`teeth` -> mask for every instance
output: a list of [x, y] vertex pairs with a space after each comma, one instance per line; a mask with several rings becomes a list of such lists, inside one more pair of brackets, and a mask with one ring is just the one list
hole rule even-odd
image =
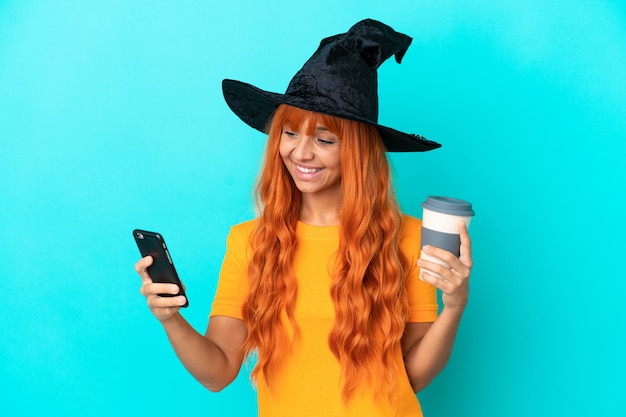
[[318, 172], [322, 169], [319, 168], [316, 168], [312, 169], [306, 168], [296, 165], [295, 165], [297, 170], [303, 173], [309, 174], [313, 173]]

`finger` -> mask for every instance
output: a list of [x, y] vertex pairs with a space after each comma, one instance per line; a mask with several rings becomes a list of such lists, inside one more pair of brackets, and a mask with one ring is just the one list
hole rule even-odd
[[[472, 262], [471, 255], [466, 259], [462, 259], [454, 254], [446, 250], [432, 246], [426, 245], [422, 249], [426, 254], [436, 258], [438, 258], [450, 266], [451, 269], [460, 273], [465, 274], [471, 267]], [[469, 242], [465, 243], [469, 245]]]
[[135, 265], [135, 270], [139, 273], [143, 272], [143, 271], [147, 270], [148, 267], [152, 265], [153, 261], [152, 257], [148, 255], [140, 259]]
[[458, 258], [452, 253], [448, 251], [434, 246], [427, 245], [422, 248], [425, 254], [426, 254], [439, 259], [449, 265], [453, 265], [456, 260], [458, 263]]
[[428, 259], [419, 259], [417, 263], [420, 268], [422, 272], [429, 272], [433, 273], [436, 279], [444, 280], [448, 280], [455, 279], [454, 273], [451, 270], [449, 266], [440, 264], [440, 263], [427, 260]]
[[461, 244], [460, 249], [460, 255], [459, 259], [464, 265], [471, 269], [473, 264], [472, 257], [471, 244], [471, 240], [469, 235], [467, 226], [464, 221], [460, 221], [458, 226], [459, 230]]
[[444, 294], [445, 294], [451, 291], [451, 286], [450, 282], [443, 278], [434, 275], [428, 271], [425, 270], [420, 272], [420, 279], [423, 281], [432, 285], [438, 289]]
[[443, 304], [446, 308], [453, 309], [463, 308], [467, 304], [468, 294], [468, 289], [467, 282], [459, 279], [454, 282], [437, 277], [427, 271], [423, 271], [420, 273], [420, 277], [423, 281], [432, 285], [441, 291]]
[[144, 282], [153, 282], [147, 270], [149, 266], [151, 266], [153, 262], [153, 259], [150, 255], [140, 259], [135, 265], [135, 270], [140, 276]]
[[154, 295], [158, 296], [160, 294], [177, 295], [181, 292], [177, 285], [173, 284], [165, 283], [147, 283], [142, 286], [142, 294], [147, 295]]
[[157, 295], [153, 295], [146, 298], [150, 309], [180, 309], [186, 302], [186, 297], [182, 296], [170, 297], [165, 297]]

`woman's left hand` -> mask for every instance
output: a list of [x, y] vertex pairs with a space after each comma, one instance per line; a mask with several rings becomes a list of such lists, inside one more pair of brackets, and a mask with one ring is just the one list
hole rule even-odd
[[[446, 267], [437, 263], [423, 259], [418, 259], [418, 265], [421, 269], [420, 276], [422, 280], [431, 284], [441, 290], [442, 294], [442, 300], [446, 309], [462, 312], [467, 304], [469, 289], [469, 279], [472, 266], [471, 243], [467, 228], [464, 222], [459, 222], [460, 246], [460, 255], [458, 258], [450, 252], [442, 249], [431, 246], [426, 246], [422, 249], [426, 254], [436, 258], [446, 263], [450, 267]], [[428, 270], [439, 275], [439, 277], [428, 273]]]

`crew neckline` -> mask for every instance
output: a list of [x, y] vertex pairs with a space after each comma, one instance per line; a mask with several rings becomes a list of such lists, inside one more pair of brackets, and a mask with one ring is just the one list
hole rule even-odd
[[299, 236], [314, 238], [329, 239], [338, 239], [339, 224], [334, 225], [322, 226], [308, 224], [298, 220], [297, 225], [296, 231]]

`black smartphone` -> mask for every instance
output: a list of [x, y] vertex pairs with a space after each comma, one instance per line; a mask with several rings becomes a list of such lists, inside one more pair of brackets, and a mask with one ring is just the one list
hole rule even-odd
[[[153, 257], [153, 264], [147, 269], [153, 281], [159, 283], [169, 283], [176, 284], [179, 288], [179, 292], [177, 295], [182, 295], [186, 297], [182, 283], [179, 278], [175, 268], [170, 254], [163, 237], [158, 233], [143, 230], [135, 229], [133, 235], [142, 257], [149, 256]], [[158, 294], [161, 296], [171, 297], [176, 295], [169, 294]], [[187, 301], [183, 307], [188, 307], [188, 299]]]

